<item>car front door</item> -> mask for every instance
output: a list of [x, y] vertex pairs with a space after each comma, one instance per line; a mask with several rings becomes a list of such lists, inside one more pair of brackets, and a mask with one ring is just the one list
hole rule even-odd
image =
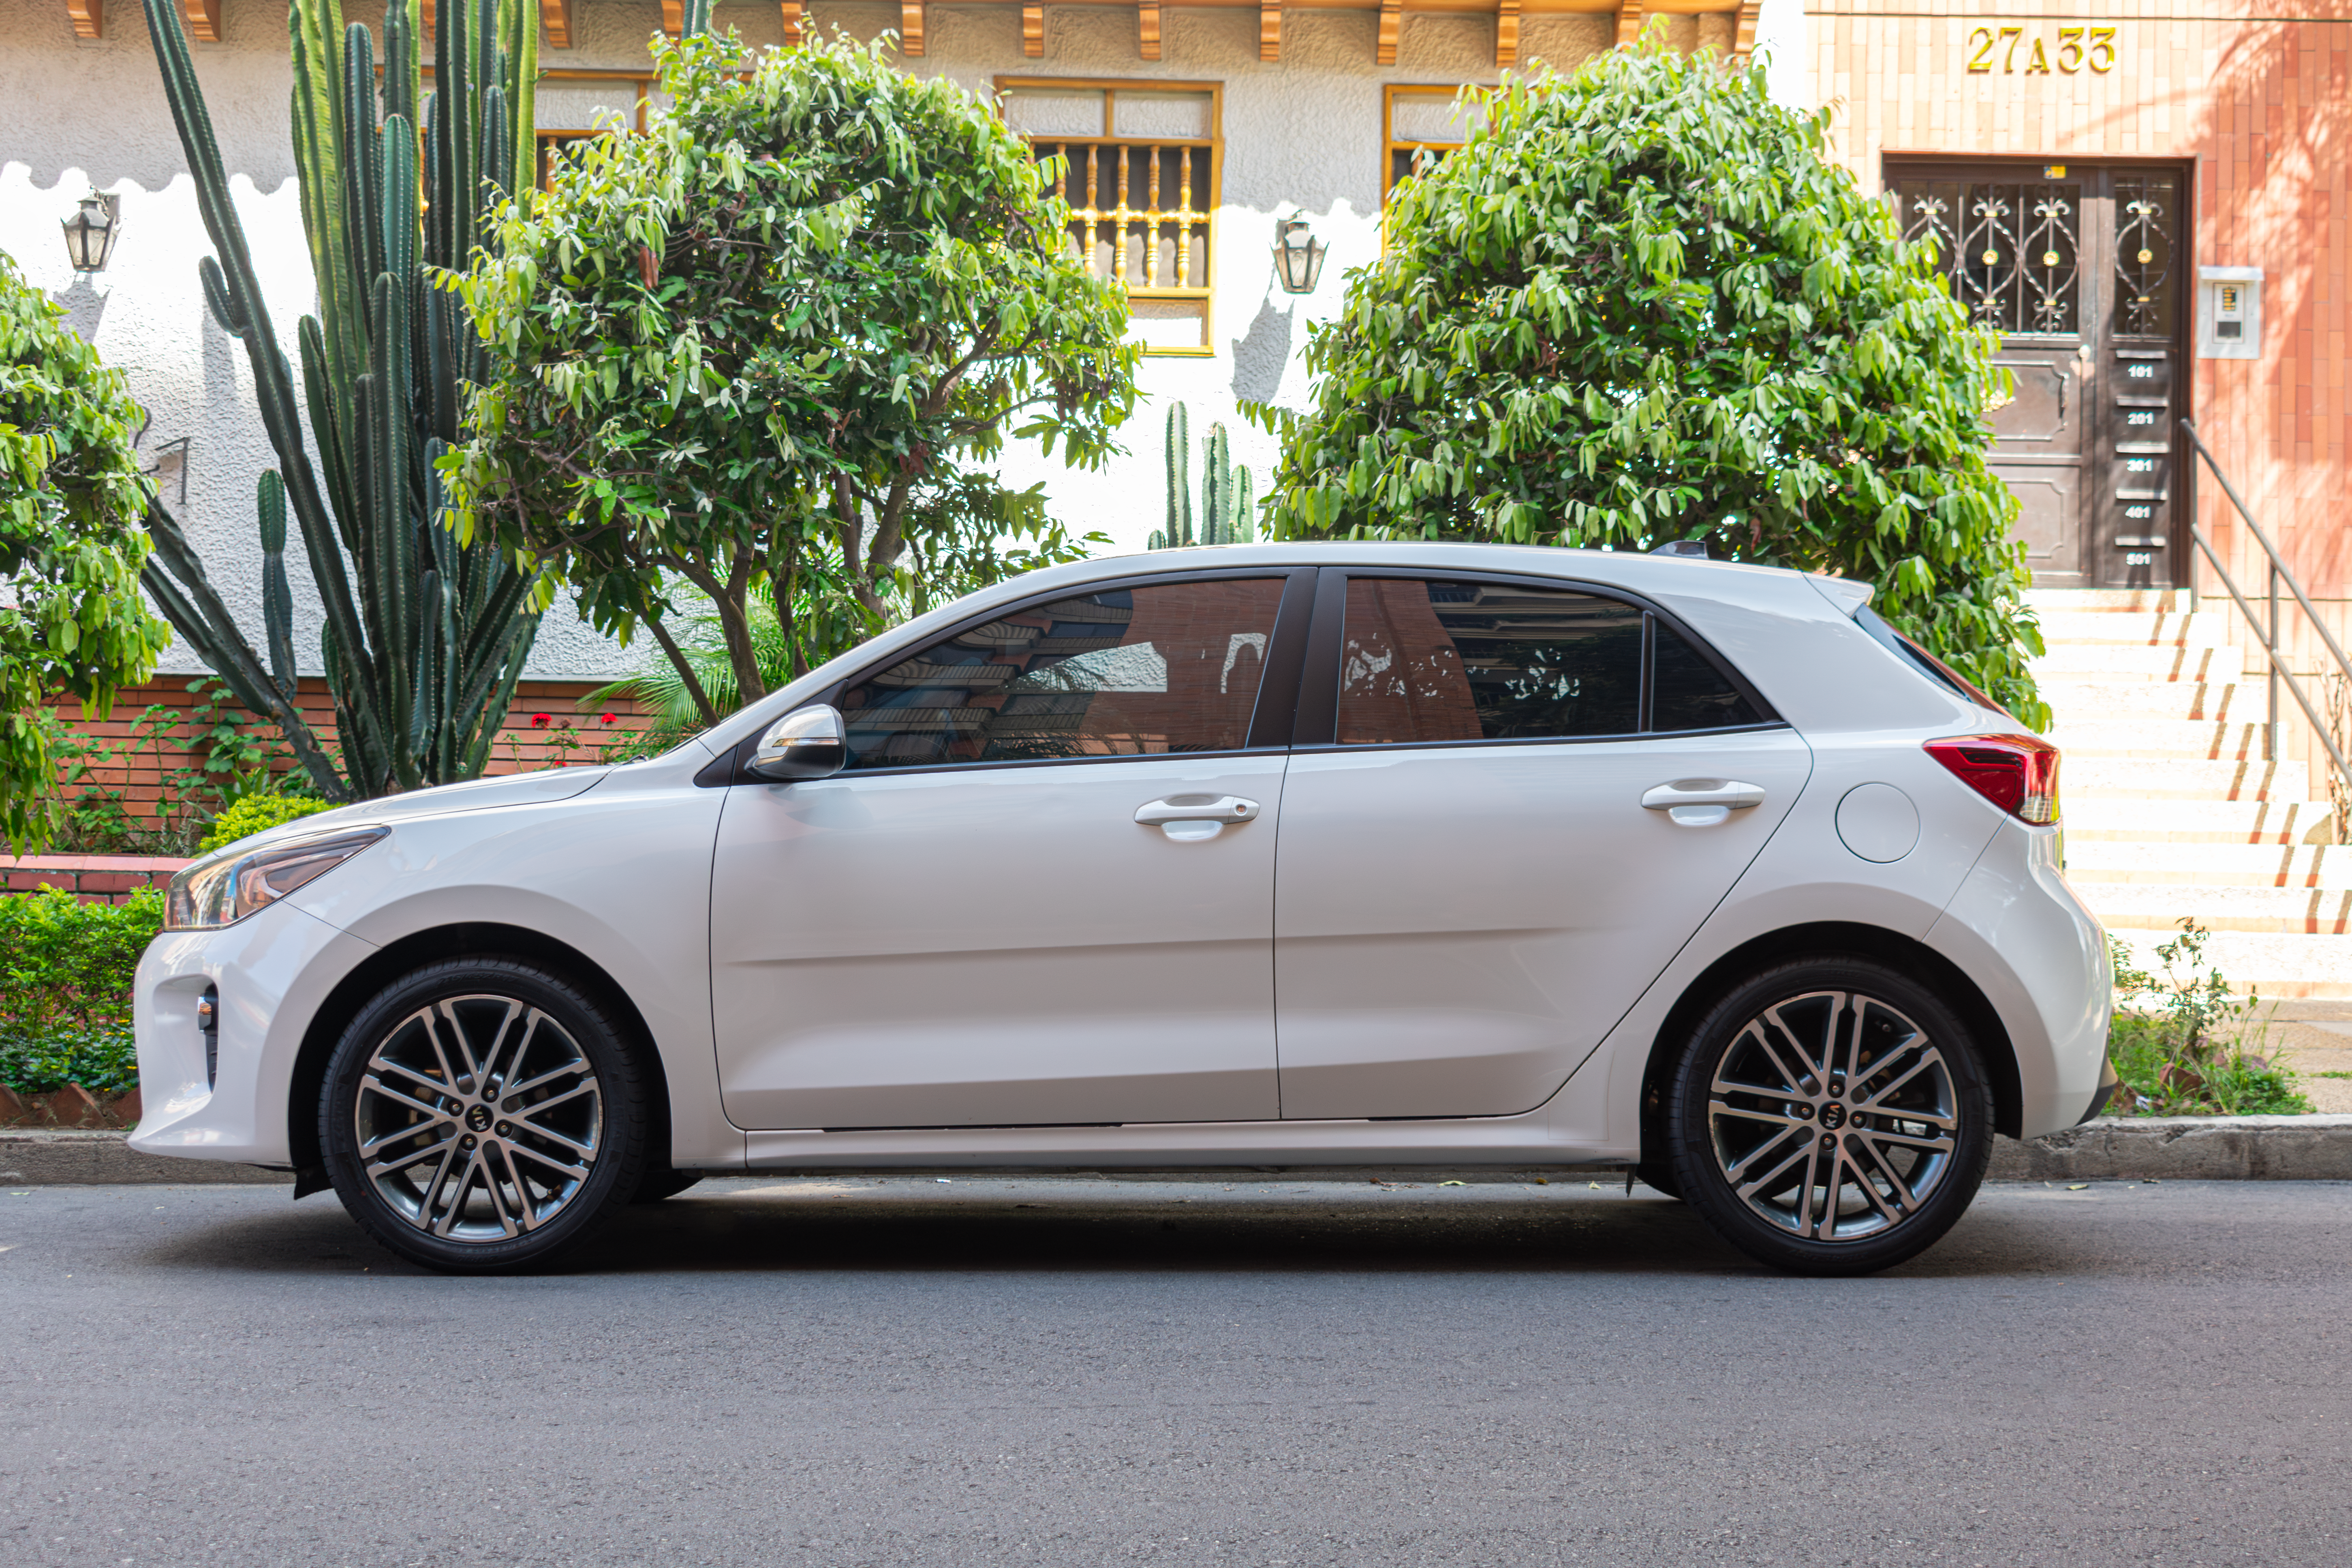
[[1664, 616], [1609, 595], [1508, 582], [1326, 574], [1302, 689], [1276, 866], [1276, 981], [1282, 1108], [1285, 1118], [1386, 1118], [1517, 1113], [1545, 1100], [1622, 1017], [1760, 850], [1810, 775], [1811, 751], [1718, 659]]
[[714, 1009], [722, 1096], [730, 1121], [752, 1129], [1015, 1125], [1270, 1119], [1277, 1113], [1271, 966], [1273, 868], [1291, 705], [1312, 572], [1300, 574], [1138, 579], [994, 614], [856, 679], [839, 695], [851, 748], [846, 770], [819, 782], [732, 784], [719, 826], [711, 903]]

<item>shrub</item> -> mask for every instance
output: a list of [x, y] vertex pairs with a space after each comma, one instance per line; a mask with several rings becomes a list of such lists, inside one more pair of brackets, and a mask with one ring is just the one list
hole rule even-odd
[[277, 795], [255, 795], [240, 799], [215, 817], [196, 849], [199, 856], [268, 829], [331, 808], [334, 803], [315, 797]]
[[1669, 541], [1704, 541], [1717, 556], [1843, 575], [1877, 585], [1876, 609], [2038, 729], [2049, 723], [2026, 660], [2042, 651], [2011, 494], [1987, 467], [1985, 410], [2009, 389], [1993, 336], [1972, 326], [1939, 276], [1931, 247], [1904, 241], [1886, 207], [1823, 158], [1826, 120], [1772, 103], [1761, 71], [1679, 57], [1654, 36], [1636, 49], [1611, 50], [1572, 74], [1511, 80], [1485, 98], [1486, 126], [1436, 168], [1400, 184], [1383, 213], [1388, 247], [1378, 263], [1349, 274], [1341, 314], [1308, 329], [1306, 361], [1318, 382], [1305, 412], [1247, 405], [1282, 440], [1266, 511], [1276, 536], [1454, 540], [1645, 550]]
[[2155, 950], [2165, 973], [2160, 976], [2137, 968], [2127, 948], [2109, 937], [2119, 1007], [2109, 1037], [2109, 1053], [2122, 1084], [2115, 1109], [2121, 1114], [2177, 1115], [2308, 1114], [2312, 1104], [2295, 1090], [2293, 1075], [2247, 1047], [2249, 1034], [2258, 1045], [2267, 1030], [2257, 1016], [2259, 996], [2235, 997], [2219, 968], [2205, 966], [2203, 950], [2209, 933], [2191, 920], [2182, 920], [2182, 934]]
[[46, 1093], [77, 1082], [97, 1094], [116, 1093], [136, 1085], [137, 1066], [132, 1038], [132, 983], [140, 955], [163, 925], [163, 898], [159, 890], [142, 889], [121, 906], [83, 903], [54, 888], [37, 894], [0, 898], [0, 1085], [24, 1094]]

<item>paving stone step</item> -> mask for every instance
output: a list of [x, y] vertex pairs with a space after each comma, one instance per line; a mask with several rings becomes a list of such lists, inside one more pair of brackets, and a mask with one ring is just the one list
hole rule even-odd
[[2171, 648], [2104, 645], [2060, 644], [2032, 664], [2037, 680], [2083, 679], [2176, 682], [2236, 681], [2244, 679], [2247, 667], [2244, 650], [2226, 646]]
[[[2265, 999], [2301, 997], [2352, 998], [2352, 937], [2255, 931], [2221, 928], [2216, 921], [2203, 921], [2212, 932], [2205, 950], [2206, 963], [2219, 968], [2236, 991], [2257, 991]], [[2179, 932], [2175, 930], [2118, 928], [2113, 933], [2134, 952], [2139, 966], [2155, 970], [2153, 949]]]
[[2080, 841], [2070, 836], [2066, 847], [2065, 875], [2079, 886], [2092, 881], [2154, 886], [2254, 887], [2290, 889], [2352, 889], [2352, 847], [2326, 845], [2263, 845], [2096, 840]]
[[2102, 612], [2130, 613], [2186, 608], [2189, 595], [2177, 590], [2124, 589], [2042, 589], [2027, 591], [2025, 601], [2038, 612]]
[[2095, 797], [2134, 798], [2173, 801], [2305, 802], [2309, 800], [2308, 771], [2303, 762], [2144, 760], [2090, 756], [2065, 760], [2061, 766], [2061, 810], [2068, 809], [2071, 803]]
[[[2238, 721], [2167, 720], [2149, 717], [2069, 721], [2063, 714], [2047, 737], [2068, 759], [2102, 757], [2193, 761], [2243, 761], [2261, 758], [2265, 752], [2264, 724]], [[2291, 756], [2295, 752], [2292, 733], [2282, 737], [2283, 747]]]
[[2352, 889], [2317, 889], [2103, 882], [2076, 877], [2070, 864], [2067, 879], [2085, 906], [2111, 931], [2169, 931], [2186, 917], [2216, 932], [2294, 934], [2334, 941], [2338, 976], [2352, 985]]
[[2062, 812], [2070, 855], [2074, 845], [2106, 840], [2128, 840], [2151, 843], [2201, 843], [2284, 845], [2301, 844], [2315, 833], [2332, 838], [2332, 815], [2324, 803], [2294, 802], [2153, 799], [2138, 794], [2128, 796], [2079, 794], [2071, 787], [2070, 770], [2062, 768]]
[[2085, 679], [2069, 676], [2039, 679], [2040, 696], [2050, 705], [2059, 724], [2116, 717], [2146, 717], [2184, 721], [2239, 719], [2260, 722], [2266, 715], [2264, 684], [2258, 679], [2226, 679], [2211, 682]]
[[2045, 646], [2133, 646], [2149, 647], [2214, 647], [2232, 641], [2229, 619], [2207, 610], [2194, 615], [2176, 613], [2145, 614], [2047, 612], [2037, 616]]

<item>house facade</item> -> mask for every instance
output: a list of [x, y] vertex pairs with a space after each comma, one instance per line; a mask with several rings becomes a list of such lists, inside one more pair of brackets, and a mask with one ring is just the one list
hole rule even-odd
[[[1012, 478], [1047, 479], [1056, 516], [1135, 549], [1161, 523], [1161, 406], [1182, 400], [1195, 437], [1223, 422], [1238, 459], [1264, 472], [1272, 443], [1235, 413], [1240, 399], [1303, 402], [1306, 325], [1338, 310], [1346, 270], [1377, 256], [1384, 191], [1416, 155], [1462, 138], [1456, 92], [1542, 61], [1563, 69], [1658, 25], [1677, 47], [1764, 56], [1777, 98], [1831, 111], [1834, 155], [1912, 231], [1939, 236], [1958, 297], [2002, 334], [2017, 393], [1992, 415], [1995, 465], [2021, 499], [2020, 528], [2042, 587], [2170, 589], [2200, 572], [2191, 515], [2235, 577], [2259, 594], [2268, 564], [2209, 472], [2194, 488], [2184, 416], [2339, 632], [2352, 576], [2347, 483], [2345, 134], [2352, 116], [2352, 0], [2131, 0], [2106, 12], [1980, 0], [1680, 0], [1656, 8], [1586, 0], [1282, 0], [1192, 5], [868, 4], [720, 5], [716, 20], [757, 45], [790, 45], [815, 32], [895, 36], [905, 68], [1000, 95], [1009, 122], [1071, 163], [1073, 241], [1130, 288], [1149, 401], [1128, 431], [1131, 456], [1093, 474], [1014, 458]], [[205, 315], [194, 263], [207, 248], [139, 9], [121, 0], [0, 0], [0, 242], [121, 368], [153, 415], [142, 448], [235, 603], [259, 605], [252, 484], [269, 460], [241, 350]], [[282, 0], [180, 0], [279, 333], [312, 303], [286, 125], [289, 74]], [[678, 18], [662, 0], [541, 0], [542, 155], [573, 137], [639, 124], [657, 99], [646, 42]], [[559, 614], [541, 635], [530, 675], [555, 683], [611, 679], [638, 658]], [[56, 226], [89, 188], [120, 196], [121, 237], [104, 273], [74, 275]], [[1286, 292], [1273, 264], [1276, 224], [1297, 217], [1330, 248], [1313, 290]], [[296, 641], [316, 648], [315, 614]]]

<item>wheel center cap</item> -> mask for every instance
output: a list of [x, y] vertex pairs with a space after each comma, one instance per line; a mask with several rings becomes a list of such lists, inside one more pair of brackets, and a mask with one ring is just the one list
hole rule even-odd
[[1842, 1127], [1847, 1120], [1847, 1109], [1842, 1104], [1833, 1102], [1822, 1108], [1820, 1117], [1820, 1125], [1825, 1130], [1833, 1131]]
[[464, 1121], [468, 1129], [478, 1133], [487, 1131], [491, 1125], [493, 1118], [490, 1109], [486, 1104], [476, 1104], [467, 1112]]

